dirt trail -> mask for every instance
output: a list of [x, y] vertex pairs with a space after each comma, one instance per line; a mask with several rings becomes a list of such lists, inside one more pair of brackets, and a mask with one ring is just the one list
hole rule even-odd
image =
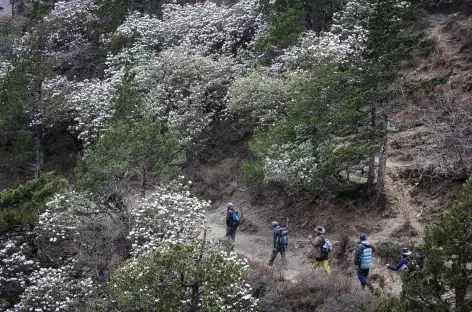
[[[249, 233], [245, 231], [238, 231], [236, 235], [235, 252], [242, 254], [249, 260], [267, 263], [271, 255], [272, 249], [272, 231], [270, 224], [266, 224], [258, 218], [253, 211], [246, 209], [244, 214], [246, 218], [259, 229], [253, 233]], [[298, 236], [289, 235], [289, 246], [287, 252], [288, 266], [282, 271], [285, 279], [295, 283], [303, 279], [306, 272], [311, 269], [312, 259], [307, 256], [311, 253], [311, 246], [307, 238]], [[225, 237], [226, 229], [225, 221], [226, 211], [225, 205], [221, 205], [216, 209], [208, 212], [208, 225], [210, 232], [210, 237], [217, 239]], [[384, 291], [397, 296], [401, 290], [401, 280], [397, 277], [392, 280], [390, 275], [379, 259], [374, 259], [374, 266], [371, 273], [381, 276], [388, 282]], [[354, 266], [341, 270], [332, 261], [331, 266], [334, 274], [345, 274], [351, 281], [353, 287], [359, 286], [356, 275]], [[279, 254], [273, 265], [279, 267], [282, 266]], [[336, 244], [336, 237], [329, 236]]]
[[399, 180], [395, 181], [387, 174], [385, 188], [387, 199], [390, 204], [393, 211], [393, 218], [383, 220], [382, 230], [372, 234], [370, 239], [372, 242], [383, 241], [391, 237], [408, 237], [411, 243], [421, 243], [424, 232], [424, 227], [420, 220], [423, 212], [416, 206], [412, 204], [411, 191], [417, 186], [413, 185], [410, 185]]
[[[272, 252], [273, 234], [271, 227], [260, 220], [257, 217], [252, 211], [246, 209], [244, 213], [244, 217], [251, 220], [250, 223], [260, 229], [255, 233], [248, 233], [244, 231], [238, 230], [236, 234], [235, 251], [243, 255], [247, 258], [254, 261], [259, 261], [266, 264], [269, 260]], [[307, 256], [307, 252], [309, 252], [308, 239], [291, 235], [289, 237], [289, 246], [287, 250], [287, 256], [288, 264], [284, 271], [284, 277], [289, 280], [296, 282], [300, 277], [301, 269], [310, 267], [311, 260]], [[226, 213], [226, 208], [224, 205], [208, 213], [208, 219], [210, 232], [210, 236], [214, 238], [220, 238], [225, 237], [226, 229], [225, 221]], [[279, 254], [273, 266], [281, 266], [281, 259]]]

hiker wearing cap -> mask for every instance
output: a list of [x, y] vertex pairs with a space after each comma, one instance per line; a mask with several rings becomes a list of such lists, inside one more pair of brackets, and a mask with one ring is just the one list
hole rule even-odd
[[407, 248], [403, 248], [401, 252], [402, 256], [401, 260], [400, 261], [397, 265], [394, 265], [386, 264], [387, 268], [388, 268], [393, 271], [408, 271], [409, 269], [409, 255], [411, 255], [411, 250], [410, 252]]
[[227, 206], [226, 224], [227, 226], [226, 237], [229, 237], [234, 243], [235, 241], [235, 237], [237, 228], [240, 222], [240, 217], [238, 212], [234, 207], [232, 203], [228, 203]]
[[320, 226], [316, 226], [314, 230], [316, 232], [314, 237], [311, 233], [309, 236], [310, 242], [314, 248], [315, 254], [315, 259], [313, 265], [313, 269], [317, 269], [321, 264], [326, 272], [330, 275], [331, 271], [328, 259], [329, 253], [332, 249], [332, 245], [326, 238], [324, 234], [326, 232], [324, 228]]
[[271, 225], [272, 225], [273, 233], [273, 250], [271, 258], [268, 264], [270, 266], [272, 266], [274, 261], [277, 256], [278, 253], [280, 252], [282, 260], [282, 265], [286, 265], [287, 263], [286, 256], [285, 252], [288, 245], [288, 230], [284, 227], [280, 227], [279, 223], [277, 221], [273, 221]]
[[366, 285], [370, 288], [372, 287], [368, 280], [368, 276], [372, 263], [372, 255], [374, 251], [375, 253], [375, 248], [368, 242], [366, 234], [361, 234], [359, 238], [359, 242], [357, 246], [354, 259], [354, 263], [358, 268], [358, 278], [363, 289]]

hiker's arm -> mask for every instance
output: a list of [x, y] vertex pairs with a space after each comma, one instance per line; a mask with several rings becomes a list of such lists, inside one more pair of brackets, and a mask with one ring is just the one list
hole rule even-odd
[[226, 224], [227, 226], [231, 226], [231, 222], [232, 216], [229, 209], [228, 211], [227, 209]]
[[277, 247], [277, 237], [278, 239], [277, 234], [277, 233], [278, 232], [274, 231], [273, 238], [273, 249], [276, 249]]
[[320, 248], [322, 245], [323, 240], [322, 240], [320, 236], [316, 236], [312, 241], [312, 244], [314, 248]]
[[372, 245], [370, 245], [371, 249], [372, 249], [372, 253], [376, 252], [376, 250], [374, 246]]
[[356, 249], [354, 260], [354, 264], [357, 265], [359, 265], [361, 256], [364, 248], [362, 244], [358, 244], [357, 248]]
[[390, 266], [389, 269], [393, 271], [397, 271], [404, 265], [408, 266], [408, 261], [404, 258], [402, 258], [398, 264], [394, 266]]

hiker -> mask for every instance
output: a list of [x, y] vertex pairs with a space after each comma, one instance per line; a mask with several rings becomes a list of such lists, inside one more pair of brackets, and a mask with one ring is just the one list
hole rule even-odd
[[282, 265], [285, 266], [287, 265], [286, 255], [285, 252], [288, 245], [288, 232], [287, 228], [283, 227], [280, 227], [279, 223], [277, 221], [273, 221], [271, 224], [273, 229], [273, 250], [271, 258], [268, 264], [270, 266], [272, 266], [275, 259], [278, 253], [280, 252], [282, 260]]
[[402, 257], [400, 261], [397, 265], [394, 265], [386, 264], [387, 268], [388, 268], [393, 271], [408, 271], [409, 269], [409, 260], [408, 256], [411, 255], [411, 251], [408, 250], [408, 248], [403, 248], [401, 252], [402, 256]]
[[232, 203], [228, 203], [227, 205], [227, 209], [226, 224], [227, 226], [226, 237], [232, 238], [231, 239], [234, 243], [235, 241], [235, 237], [237, 228], [240, 222], [239, 212], [235, 209]]
[[415, 256], [415, 260], [413, 262], [414, 265], [416, 270], [423, 270], [424, 268], [424, 260], [425, 256], [424, 255], [420, 253], [416, 253]]
[[354, 259], [354, 263], [358, 268], [358, 278], [360, 282], [363, 289], [365, 289], [366, 284], [371, 290], [372, 288], [371, 284], [368, 281], [368, 276], [372, 263], [372, 255], [374, 251], [375, 253], [375, 248], [368, 242], [366, 234], [361, 234], [359, 238], [359, 242], [356, 250]]
[[423, 254], [417, 252], [414, 257], [412, 257], [411, 261], [409, 261], [408, 269], [410, 272], [421, 271], [424, 269], [424, 265], [425, 257]]
[[315, 252], [315, 259], [312, 267], [316, 270], [319, 266], [321, 264], [328, 275], [331, 275], [331, 271], [328, 260], [329, 254], [332, 250], [332, 243], [322, 235], [326, 232], [324, 228], [320, 226], [316, 226], [314, 230], [316, 233], [316, 235], [314, 238], [312, 234], [309, 235], [310, 242], [314, 248]]

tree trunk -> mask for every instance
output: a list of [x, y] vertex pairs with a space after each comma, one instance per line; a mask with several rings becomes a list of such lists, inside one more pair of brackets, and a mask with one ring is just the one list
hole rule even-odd
[[142, 175], [141, 192], [141, 197], [144, 198], [145, 198], [146, 194], [146, 189], [147, 181], [146, 170], [145, 165], [142, 165]]
[[384, 121], [384, 137], [383, 135], [381, 146], [379, 160], [378, 176], [377, 183], [377, 192], [380, 194], [384, 192], [385, 183], [386, 169], [386, 164], [388, 155], [387, 154], [388, 135], [387, 128], [388, 118], [386, 113], [384, 111], [383, 117]]
[[[375, 179], [375, 154], [374, 154], [369, 157], [369, 160], [367, 182], [369, 190], [371, 190]], [[374, 101], [371, 106], [371, 131], [375, 131], [376, 125], [376, 104]], [[370, 140], [370, 144], [373, 146], [375, 143], [375, 136], [372, 132]]]
[[42, 144], [43, 142], [42, 136], [43, 136], [42, 124], [37, 124], [39, 125], [36, 125], [35, 137], [36, 145], [35, 143], [36, 152], [36, 156], [34, 174], [34, 178], [38, 180], [40, 176], [40, 172], [44, 165], [44, 152]]
[[454, 289], [455, 293], [455, 308], [458, 309], [461, 307], [465, 300], [466, 295], [467, 291], [467, 287], [463, 287], [463, 285], [459, 286], [458, 286]]
[[206, 244], [207, 232], [206, 228], [205, 227], [204, 231], [201, 248], [196, 264], [196, 271], [195, 282], [192, 286], [191, 302], [191, 306], [190, 307], [189, 312], [195, 312], [198, 310], [199, 298], [199, 287], [201, 283], [200, 276], [200, 267], [203, 256], [204, 250]]

